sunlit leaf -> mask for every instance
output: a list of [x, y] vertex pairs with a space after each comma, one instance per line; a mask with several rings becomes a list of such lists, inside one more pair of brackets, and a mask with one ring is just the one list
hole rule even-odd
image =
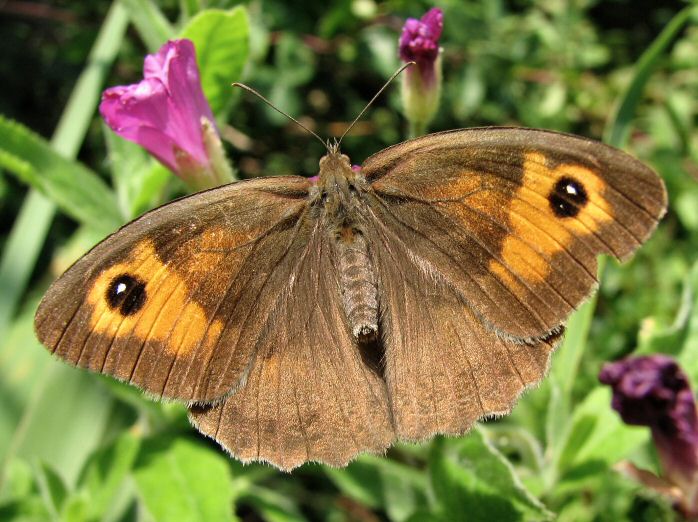
[[180, 37], [192, 40], [195, 45], [204, 93], [215, 115], [219, 116], [225, 113], [233, 94], [232, 82], [240, 80], [249, 52], [249, 22], [245, 7], [239, 6], [227, 11], [209, 9], [201, 12], [191, 19], [180, 33]]
[[148, 511], [156, 522], [170, 522], [223, 521], [234, 520], [232, 509], [233, 503], [232, 477], [226, 460], [228, 457], [201, 444], [187, 439], [177, 439], [170, 441], [158, 439], [144, 443], [134, 473], [138, 491]]

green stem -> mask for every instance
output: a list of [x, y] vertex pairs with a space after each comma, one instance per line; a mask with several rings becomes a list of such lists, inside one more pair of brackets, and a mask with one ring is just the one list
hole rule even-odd
[[425, 135], [427, 130], [427, 126], [426, 122], [422, 121], [416, 121], [410, 120], [409, 123], [408, 135], [408, 139], [412, 139]]

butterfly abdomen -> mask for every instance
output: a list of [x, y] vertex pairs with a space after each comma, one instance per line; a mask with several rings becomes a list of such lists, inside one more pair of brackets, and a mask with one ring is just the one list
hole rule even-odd
[[376, 335], [378, 327], [378, 292], [374, 268], [370, 257], [367, 243], [362, 233], [350, 226], [343, 226], [338, 230], [337, 237], [339, 267], [343, 306], [353, 335], [358, 341], [365, 342], [373, 340]]

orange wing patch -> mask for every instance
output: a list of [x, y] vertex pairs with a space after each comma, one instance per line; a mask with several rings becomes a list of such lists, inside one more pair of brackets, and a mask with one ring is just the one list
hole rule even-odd
[[547, 277], [551, 268], [550, 259], [553, 255], [569, 247], [577, 237], [595, 234], [604, 224], [613, 220], [612, 208], [602, 195], [606, 185], [601, 177], [590, 168], [577, 164], [561, 164], [553, 168], [548, 167], [545, 155], [538, 152], [527, 152], [524, 158], [522, 184], [509, 203], [508, 216], [512, 231], [503, 241], [500, 258], [502, 262], [491, 260], [490, 267], [511, 290], [520, 295], [525, 291], [523, 282], [540, 283]]
[[[157, 254], [154, 243], [150, 240], [144, 240], [136, 246], [126, 260], [110, 267], [101, 273], [86, 297], [91, 306], [90, 327], [93, 332], [113, 338], [132, 337], [143, 343], [149, 340], [162, 342], [169, 354], [183, 356], [200, 347], [207, 351], [212, 349], [224, 326], [221, 320], [211, 321], [205, 309], [191, 298], [191, 289], [198, 285], [205, 266], [209, 270], [221, 261], [224, 254], [223, 249], [198, 252], [195, 264], [201, 267], [197, 272], [194, 265], [183, 271], [181, 266], [176, 270], [166, 265]], [[114, 298], [118, 296], [120, 291], [127, 292], [134, 290], [128, 286], [137, 287], [138, 295], [126, 295], [131, 302], [129, 307], [115, 306]], [[215, 243], [202, 236], [195, 244], [199, 245]]]

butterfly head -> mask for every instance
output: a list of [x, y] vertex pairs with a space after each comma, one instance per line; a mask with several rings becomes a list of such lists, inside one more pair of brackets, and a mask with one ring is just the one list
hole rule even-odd
[[339, 216], [353, 208], [357, 201], [357, 196], [366, 183], [359, 171], [352, 169], [349, 157], [339, 151], [338, 147], [328, 146], [328, 153], [322, 157], [319, 163], [319, 169], [318, 180], [314, 190], [314, 198], [317, 208], [322, 208], [331, 216]]

